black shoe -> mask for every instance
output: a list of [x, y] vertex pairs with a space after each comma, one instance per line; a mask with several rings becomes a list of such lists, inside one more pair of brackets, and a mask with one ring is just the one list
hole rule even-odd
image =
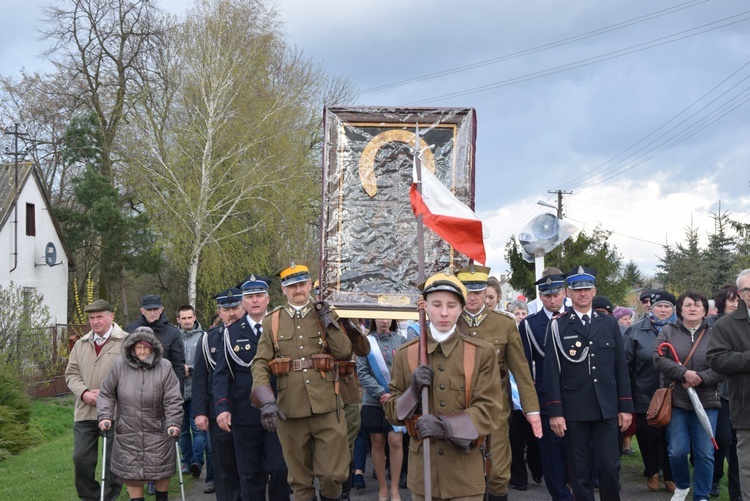
[[196, 463], [192, 463], [189, 468], [191, 473], [192, 474], [194, 478], [199, 478], [201, 474], [202, 468], [202, 466]]
[[358, 490], [365, 489], [366, 485], [363, 474], [359, 473], [355, 473], [353, 477], [353, 483], [354, 487]]
[[214, 493], [215, 493], [215, 485], [213, 481], [208, 481], [210, 482], [206, 482], [203, 492], [207, 494]]
[[399, 488], [403, 489], [407, 489], [407, 475], [406, 473], [402, 473], [400, 476], [399, 483]]
[[720, 492], [719, 485], [718, 483], [713, 483], [710, 491], [709, 494], [711, 497], [718, 497], [720, 496]]
[[519, 491], [526, 491], [528, 487], [526, 484], [511, 484], [512, 488]]
[[532, 475], [532, 478], [535, 483], [540, 484], [542, 483], [543, 475], [539, 474], [541, 475]]

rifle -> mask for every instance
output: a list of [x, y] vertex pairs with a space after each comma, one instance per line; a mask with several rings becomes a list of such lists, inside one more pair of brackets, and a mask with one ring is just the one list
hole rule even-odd
[[484, 439], [481, 448], [483, 456], [483, 460], [485, 481], [485, 486], [486, 486], [484, 498], [485, 501], [489, 501], [489, 481], [491, 473], [492, 462], [491, 441], [491, 435], [487, 435]]

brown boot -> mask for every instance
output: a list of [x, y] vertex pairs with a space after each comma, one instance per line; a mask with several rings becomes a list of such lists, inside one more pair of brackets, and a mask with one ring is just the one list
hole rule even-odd
[[676, 488], [676, 485], [674, 481], [664, 481], [666, 490], [670, 492], [670, 493], [674, 493]]
[[658, 473], [649, 477], [647, 481], [647, 485], [648, 489], [652, 492], [657, 492], [659, 489], [659, 480]]

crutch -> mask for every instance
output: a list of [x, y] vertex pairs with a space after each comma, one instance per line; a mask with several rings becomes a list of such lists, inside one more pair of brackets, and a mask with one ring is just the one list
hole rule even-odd
[[100, 490], [100, 501], [104, 501], [105, 491], [105, 477], [107, 468], [106, 465], [106, 459], [107, 437], [107, 430], [101, 430], [101, 436], [103, 437], [102, 454], [102, 462]]
[[179, 434], [174, 436], [176, 451], [176, 465], [179, 476], [181, 493], [182, 501], [185, 501], [185, 493], [184, 489], [183, 476], [180, 463], [181, 453], [179, 447]]

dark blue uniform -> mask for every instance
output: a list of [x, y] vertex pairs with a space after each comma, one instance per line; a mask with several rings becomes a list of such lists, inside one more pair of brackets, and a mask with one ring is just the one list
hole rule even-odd
[[594, 463], [600, 476], [600, 497], [602, 501], [619, 500], [619, 468], [618, 413], [634, 413], [621, 330], [615, 318], [592, 310], [589, 326], [584, 326], [574, 309], [570, 309], [552, 321], [548, 330], [545, 346], [544, 372], [546, 409], [549, 417], [563, 416], [566, 422], [565, 438], [574, 496], [577, 501], [594, 501], [594, 491], [591, 479]]
[[209, 433], [211, 445], [211, 458], [213, 463], [216, 497], [217, 501], [238, 501], [242, 499], [232, 434], [221, 429], [217, 426], [213, 392], [213, 379], [216, 361], [223, 352], [223, 333], [224, 327], [221, 323], [204, 334], [200, 342], [195, 359], [192, 380], [192, 417], [203, 415], [207, 416], [209, 420]]
[[519, 330], [530, 369], [535, 381], [535, 386], [540, 404], [540, 409], [543, 431], [543, 435], [539, 442], [542, 466], [546, 487], [553, 501], [573, 501], [573, 496], [567, 485], [569, 476], [568, 472], [566, 451], [564, 439], [558, 436], [551, 430], [549, 422], [549, 415], [545, 407], [546, 399], [544, 388], [545, 337], [550, 320], [545, 309], [541, 309], [538, 313], [527, 316], [519, 325]]
[[[246, 315], [228, 328], [229, 342], [224, 345], [224, 352], [218, 357], [214, 382], [215, 411], [217, 416], [223, 412], [230, 412], [232, 416], [232, 432], [243, 500], [256, 501], [265, 499], [267, 485], [270, 500], [289, 499], [290, 489], [287, 480], [287, 468], [283, 458], [281, 447], [277, 434], [265, 431], [261, 425], [260, 411], [251, 405], [250, 396], [253, 383], [252, 373], [249, 366], [256, 354], [259, 337], [254, 328], [255, 323]], [[270, 382], [275, 391], [275, 379]]]

